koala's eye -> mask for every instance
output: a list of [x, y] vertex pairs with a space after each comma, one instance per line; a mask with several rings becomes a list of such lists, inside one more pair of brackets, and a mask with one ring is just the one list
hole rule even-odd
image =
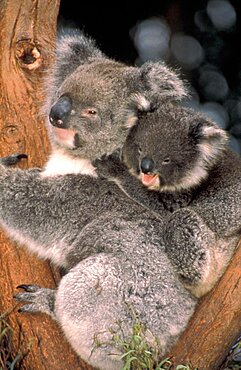
[[82, 112], [82, 116], [89, 117], [89, 116], [93, 116], [97, 115], [97, 110], [93, 108], [85, 108], [87, 109], [83, 109]]
[[141, 147], [138, 147], [138, 153], [141, 154], [142, 152], [142, 151]]
[[94, 115], [97, 114], [96, 110], [92, 109], [89, 109], [88, 112], [88, 114]]
[[163, 166], [164, 165], [170, 164], [171, 160], [169, 157], [166, 157], [162, 162]]
[[94, 109], [88, 109], [86, 110], [89, 115], [93, 115], [97, 114], [97, 111]]

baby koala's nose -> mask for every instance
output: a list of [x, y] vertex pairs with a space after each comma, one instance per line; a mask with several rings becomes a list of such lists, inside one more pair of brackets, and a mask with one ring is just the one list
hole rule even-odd
[[72, 103], [71, 99], [67, 96], [62, 96], [52, 107], [49, 116], [49, 120], [52, 125], [59, 128], [68, 128], [66, 120], [70, 113], [72, 108]]
[[150, 158], [146, 157], [144, 157], [141, 161], [140, 167], [142, 172], [146, 174], [152, 172], [153, 172], [155, 165], [154, 161]]

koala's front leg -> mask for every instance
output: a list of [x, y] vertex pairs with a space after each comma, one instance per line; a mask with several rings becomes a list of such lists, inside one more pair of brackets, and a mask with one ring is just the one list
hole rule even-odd
[[185, 208], [177, 211], [172, 214], [166, 223], [164, 235], [165, 235], [166, 251], [179, 276], [180, 279], [189, 291], [190, 290], [195, 297], [200, 297], [208, 292], [214, 285], [220, 276], [222, 271], [220, 264], [221, 257], [215, 247], [217, 242], [213, 232], [209, 229], [205, 223], [197, 213], [191, 209]]
[[54, 312], [55, 298], [56, 292], [55, 290], [46, 288], [42, 288], [36, 285], [29, 285], [23, 284], [16, 287], [19, 289], [23, 289], [25, 292], [14, 294], [14, 299], [19, 302], [29, 302], [22, 306], [19, 310], [19, 312], [24, 313], [45, 313], [49, 315], [56, 320]]
[[106, 179], [115, 181], [120, 176], [125, 176], [125, 175], [128, 171], [128, 170], [124, 163], [121, 161], [120, 157], [120, 153], [117, 149], [116, 151], [109, 155], [105, 155], [100, 158], [101, 159], [96, 159], [93, 163], [96, 169], [97, 174], [102, 177], [106, 178]]
[[105, 156], [100, 159], [94, 161], [94, 165], [96, 169], [98, 175], [105, 178], [110, 181], [114, 182], [122, 191], [129, 198], [143, 207], [154, 213], [157, 217], [162, 216], [164, 211], [165, 213], [167, 212], [161, 199], [160, 193], [156, 191], [152, 191], [148, 190], [145, 186], [141, 184], [140, 180], [135, 177], [131, 175], [128, 169], [125, 165], [120, 159], [118, 152], [116, 152], [108, 156]]

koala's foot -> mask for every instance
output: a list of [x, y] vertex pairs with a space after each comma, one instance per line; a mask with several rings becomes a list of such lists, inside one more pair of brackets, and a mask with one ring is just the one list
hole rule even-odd
[[4, 165], [5, 166], [9, 166], [14, 165], [20, 162], [22, 158], [23, 159], [27, 159], [29, 157], [25, 154], [21, 154], [17, 153], [18, 154], [14, 154], [1, 158], [0, 159], [0, 164]]
[[23, 284], [18, 286], [17, 289], [23, 289], [25, 292], [14, 294], [14, 299], [19, 302], [28, 302], [28, 304], [23, 305], [18, 311], [21, 313], [39, 313], [37, 312], [45, 313], [55, 318], [54, 311], [55, 300], [56, 290], [46, 288], [42, 288], [36, 285], [27, 285]]
[[215, 245], [216, 241], [213, 233], [207, 226], [197, 213], [189, 209], [180, 209], [172, 214], [166, 225], [165, 232], [166, 251], [177, 272], [180, 279], [186, 288], [191, 291], [191, 293], [197, 297], [200, 297], [210, 291], [220, 276], [220, 257], [215, 249]]

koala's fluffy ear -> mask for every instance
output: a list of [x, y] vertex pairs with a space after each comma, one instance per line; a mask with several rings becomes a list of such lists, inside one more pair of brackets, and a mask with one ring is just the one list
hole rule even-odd
[[145, 88], [147, 91], [147, 97], [154, 103], [159, 101], [168, 100], [178, 101], [187, 96], [187, 90], [182, 79], [178, 75], [175, 71], [168, 67], [162, 62], [147, 62], [141, 66], [139, 70], [140, 76], [140, 83], [144, 84]]
[[157, 109], [162, 104], [166, 102], [172, 102], [179, 101], [188, 95], [186, 86], [181, 78], [171, 68], [166, 66], [164, 62], [147, 62], [139, 68], [135, 68], [135, 73], [133, 73], [133, 69], [130, 70], [130, 79], [135, 87], [136, 92], [131, 94], [129, 98], [129, 103], [126, 109], [126, 115], [125, 126], [129, 128], [134, 126], [140, 113], [151, 112]]
[[200, 159], [203, 163], [204, 167], [209, 167], [213, 165], [218, 159], [220, 155], [224, 150], [227, 147], [228, 137], [227, 133], [217, 125], [209, 120], [204, 119], [206, 118], [201, 117], [196, 121], [192, 122], [189, 133], [192, 139], [196, 142], [201, 154]]
[[179, 101], [188, 96], [188, 91], [183, 80], [178, 76], [177, 72], [175, 72], [163, 62], [147, 62], [140, 67], [133, 69], [129, 69], [129, 79], [131, 82], [131, 86], [135, 86], [135, 92], [129, 95], [129, 102], [126, 111], [125, 127], [129, 128], [135, 125], [139, 114], [143, 112], [151, 112], [157, 109], [162, 104], [166, 102], [172, 102]]
[[78, 66], [87, 62], [92, 58], [100, 58], [105, 57], [103, 53], [99, 50], [95, 43], [93, 39], [77, 29], [68, 29], [66, 28], [58, 32], [57, 42], [56, 49], [56, 62], [54, 70], [55, 79], [53, 82], [57, 89], [59, 85], [60, 86], [64, 79], [74, 71]]

